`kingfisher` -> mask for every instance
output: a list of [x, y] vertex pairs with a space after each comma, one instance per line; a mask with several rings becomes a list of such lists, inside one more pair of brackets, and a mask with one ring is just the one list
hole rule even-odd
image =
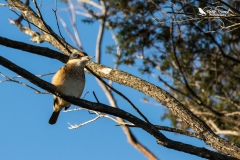
[[[91, 60], [95, 56], [81, 56], [79, 52], [75, 52], [70, 55], [70, 56], [68, 61], [65, 66], [64, 66], [58, 70], [52, 79], [52, 83], [56, 88], [57, 90], [66, 95], [78, 98], [80, 97], [84, 89], [85, 83], [85, 78], [84, 67], [86, 66], [87, 62]], [[49, 120], [49, 124], [53, 124], [52, 125], [56, 123], [60, 112], [64, 107], [66, 111], [70, 107], [71, 103], [68, 102], [57, 96], [53, 95], [53, 101], [54, 99], [53, 106], [53, 112]]]

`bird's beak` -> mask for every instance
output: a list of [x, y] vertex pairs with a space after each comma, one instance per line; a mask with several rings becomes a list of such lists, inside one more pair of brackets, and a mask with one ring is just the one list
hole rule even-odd
[[90, 60], [96, 56], [88, 56], [88, 60]]

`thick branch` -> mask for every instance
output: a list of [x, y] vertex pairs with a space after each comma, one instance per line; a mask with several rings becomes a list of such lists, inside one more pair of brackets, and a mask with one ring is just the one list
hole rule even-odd
[[89, 101], [63, 95], [63, 94], [56, 91], [54, 86], [46, 81], [42, 80], [31, 73], [18, 66], [11, 62], [1, 56], [0, 57], [0, 64], [5, 67], [18, 74], [30, 81], [32, 83], [46, 90], [51, 93], [56, 95], [62, 98], [75, 105], [80, 106], [84, 108], [97, 111], [102, 112], [116, 116], [127, 120], [137, 126], [138, 126], [156, 138], [158, 143], [168, 148], [176, 149], [177, 150], [196, 155], [202, 157], [210, 159], [227, 160], [234, 160], [237, 158], [234, 158], [224, 155], [208, 150], [204, 148], [200, 148], [190, 145], [175, 141], [173, 141], [167, 138], [153, 126], [152, 125], [145, 122], [131, 114], [120, 109], [111, 107], [104, 104], [98, 103], [94, 103]]
[[[169, 108], [172, 112], [172, 113], [176, 115], [180, 118], [186, 123], [193, 129], [194, 129], [196, 133], [202, 136], [206, 143], [210, 145], [214, 148], [226, 154], [236, 155], [236, 157], [240, 157], [238, 153], [240, 153], [240, 149], [230, 144], [213, 133], [209, 127], [201, 120], [199, 119], [190, 111], [183, 105], [167, 92], [158, 87], [139, 78], [125, 72], [118, 70], [113, 69], [102, 65], [90, 62], [86, 65], [92, 70], [99, 76], [116, 82], [130, 87], [140, 91], [150, 96]], [[47, 56], [49, 55], [46, 53], [40, 55]], [[65, 57], [66, 56], [61, 54], [57, 56]], [[23, 46], [15, 46], [15, 48], [21, 47]], [[30, 52], [35, 52], [35, 49]], [[49, 58], [54, 58], [53, 56]]]
[[45, 47], [41, 47], [25, 43], [9, 39], [5, 38], [0, 36], [0, 44], [7, 47], [18, 49], [24, 51], [30, 52], [34, 54], [36, 54], [47, 57], [57, 59], [62, 62], [65, 63], [68, 61], [69, 57], [51, 49]]
[[[240, 149], [235, 146], [231, 145], [230, 143], [214, 134], [210, 128], [201, 120], [197, 117], [182, 104], [167, 92], [156, 86], [130, 74], [104, 66], [91, 62], [86, 65], [92, 70], [99, 76], [133, 88], [145, 94], [150, 96], [169, 108], [172, 113], [180, 118], [199, 134], [201, 135], [206, 143], [210, 145], [214, 148], [223, 153], [228, 154], [234, 157], [240, 158]], [[16, 8], [22, 12], [22, 14], [30, 20], [39, 28], [44, 30], [47, 29], [54, 34], [46, 37], [46, 41], [47, 41], [60, 50], [65, 54], [69, 54], [66, 48], [66, 45], [72, 53], [75, 49], [66, 43], [59, 39], [59, 37], [47, 26], [42, 21], [28, 6], [24, 5], [21, 1], [15, 0], [7, 0], [12, 7]], [[169, 146], [170, 144], [163, 143], [161, 144]]]
[[228, 142], [214, 134], [210, 128], [201, 120], [196, 117], [196, 116], [177, 100], [167, 92], [156, 86], [150, 83], [132, 75], [122, 71], [113, 69], [99, 64], [96, 64], [92, 62], [90, 62], [87, 66], [94, 71], [96, 72], [94, 73], [100, 76], [100, 77], [109, 79], [118, 83], [123, 84], [130, 87], [140, 91], [141, 92], [150, 96], [169, 108], [169, 110], [180, 118], [192, 128], [196, 131], [195, 132], [201, 135], [207, 144], [211, 145], [214, 148], [224, 153], [240, 158], [240, 155], [237, 153], [240, 153], [240, 149], [228, 143]]

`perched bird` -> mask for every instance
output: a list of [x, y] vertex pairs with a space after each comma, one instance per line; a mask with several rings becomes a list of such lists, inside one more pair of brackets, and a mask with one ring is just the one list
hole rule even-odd
[[[94, 57], [92, 56], [85, 56], [81, 57], [80, 54], [75, 52], [71, 54], [68, 61], [65, 66], [62, 67], [54, 76], [52, 80], [52, 84], [56, 87], [57, 90], [64, 94], [68, 96], [72, 96], [78, 98], [80, 97], [83, 91], [85, 84], [85, 79], [84, 68], [87, 62], [88, 61]], [[54, 95], [53, 97], [54, 101], [53, 108], [53, 112], [49, 120], [49, 124], [55, 124], [58, 118], [60, 111], [64, 108], [66, 109], [65, 110], [69, 108], [71, 104], [61, 98]]]

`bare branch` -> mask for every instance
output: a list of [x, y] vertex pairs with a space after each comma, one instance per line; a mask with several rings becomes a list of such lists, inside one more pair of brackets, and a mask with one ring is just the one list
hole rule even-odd
[[[92, 110], [109, 114], [120, 117], [127, 120], [137, 126], [138, 126], [147, 132], [155, 137], [158, 141], [158, 143], [166, 147], [175, 149], [181, 151], [182, 151], [202, 157], [210, 159], [227, 160], [232, 160], [236, 159], [219, 153], [208, 150], [204, 148], [200, 148], [190, 145], [179, 142], [174, 141], [167, 138], [153, 126], [139, 119], [133, 115], [124, 111], [120, 109], [111, 107], [100, 103], [95, 103], [80, 99], [72, 97], [70, 97], [56, 91], [54, 86], [51, 84], [47, 82], [40, 79], [29, 72], [0, 56], [0, 64], [5, 67], [20, 75], [24, 77], [32, 83], [46, 90], [55, 95], [60, 97], [75, 105]], [[233, 149], [237, 149], [236, 145]], [[236, 156], [235, 154], [234, 156], [238, 157], [238, 153]], [[224, 148], [226, 146], [220, 146]]]
[[100, 118], [101, 118], [101, 113], [94, 111], [94, 112], [97, 116], [94, 118], [83, 123], [73, 125], [69, 123], [67, 123], [71, 126], [67, 128], [72, 129], [76, 129], [83, 126], [93, 122]]
[[43, 20], [43, 18], [40, 10], [37, 4], [36, 0], [32, 0], [35, 6], [35, 7], [37, 10], [38, 15], [41, 20]]
[[19, 84], [27, 87], [28, 88], [29, 88], [35, 91], [36, 94], [40, 94], [41, 93], [42, 95], [42, 92], [31, 86], [27, 84], [16, 80], [7, 76], [0, 72], [0, 75], [6, 79], [7, 80], [0, 81], [0, 83], [9, 81], [10, 82], [18, 83]]
[[67, 33], [71, 40], [77, 45], [77, 42], [70, 30], [67, 26], [64, 20], [59, 16], [59, 20]]
[[84, 12], [76, 11], [76, 14], [86, 17], [91, 18], [93, 18], [92, 15], [89, 14]]
[[[38, 16], [29, 6], [24, 4], [20, 1], [16, 0], [7, 0], [10, 6], [18, 10], [22, 13], [23, 17], [27, 17], [28, 18], [27, 20], [28, 22], [31, 21], [31, 23], [39, 29], [42, 33], [43, 39], [51, 44], [60, 50], [64, 53], [68, 55], [73, 52], [75, 52], [79, 51], [69, 45], [54, 32], [53, 31], [42, 19], [38, 17]], [[86, 54], [82, 53], [83, 56]]]
[[76, 129], [83, 126], [93, 122], [99, 119], [100, 118], [107, 118], [115, 122], [116, 123], [118, 124], [116, 125], [134, 125], [131, 123], [126, 123], [118, 120], [118, 116], [117, 119], [113, 118], [112, 116], [99, 112], [93, 110], [89, 110], [84, 108], [75, 108], [75, 109], [63, 111], [66, 112], [72, 112], [76, 111], [87, 110], [91, 113], [95, 114], [96, 116], [96, 117], [92, 119], [82, 123], [73, 125], [69, 123], [68, 124], [70, 125], [69, 129]]
[[31, 29], [27, 27], [24, 27], [20, 22], [22, 18], [22, 16], [20, 16], [17, 20], [13, 20], [9, 18], [9, 22], [12, 24], [13, 24], [19, 28], [22, 32], [30, 36], [31, 36], [31, 41], [38, 43], [42, 43], [44, 41], [44, 37], [39, 34], [39, 33], [34, 31]]
[[104, 2], [101, 0], [100, 2], [102, 6], [102, 17], [104, 18], [100, 19], [100, 22], [99, 29], [98, 33], [96, 45], [95, 58], [95, 62], [97, 63], [101, 63], [101, 51], [102, 41], [104, 33], [105, 26], [106, 16], [107, 12], [105, 2]]
[[[112, 90], [119, 95], [128, 102], [139, 115], [143, 117], [144, 120], [150, 124], [149, 120], [147, 119], [148, 118], [143, 115], [145, 114], [142, 114], [140, 110], [133, 104], [129, 98], [128, 98], [123, 94], [108, 84], [100, 77], [95, 73], [90, 68], [86, 66], [85, 68], [92, 74], [100, 80], [101, 82]], [[108, 73], [108, 72], [112, 70], [112, 69], [109, 70], [107, 69], [107, 72], [106, 71], [106, 69], [104, 72], [106, 73]]]
[[57, 12], [57, 1], [56, 4], [56, 9], [54, 10], [53, 8], [54, 16], [55, 14], [56, 23], [58, 30], [59, 33], [62, 39], [64, 39], [64, 38], [61, 33], [61, 32], [58, 21]]
[[[178, 134], [186, 135], [187, 136], [197, 138], [203, 140], [201, 136], [196, 133], [187, 131], [179, 130], [181, 129], [172, 128], [164, 126], [154, 125], [157, 129], [165, 131], [172, 132]], [[138, 127], [136, 126], [127, 124], [126, 126], [131, 127]]]
[[[168, 93], [160, 88], [141, 79], [133, 76], [125, 72], [119, 70], [115, 70], [106, 66], [90, 62], [86, 65], [92, 70], [93, 70], [96, 75], [109, 79], [118, 83], [126, 85], [142, 92], [150, 96], [169, 108], [172, 112], [174, 114], [181, 118], [181, 119], [196, 131], [196, 132], [204, 137], [206, 143], [211, 145], [214, 148], [224, 153], [235, 154], [231, 152], [239, 153], [240, 149], [236, 148], [236, 146], [233, 146], [224, 140], [214, 134], [211, 130], [203, 121], [198, 118], [190, 111], [178, 101]], [[62, 54], [55, 54], [57, 55], [56, 59], [63, 60], [66, 56]], [[50, 55], [50, 56], [46, 53], [39, 54], [45, 56], [52, 58], [55, 58]], [[16, 48], [22, 48], [18, 46], [14, 46], [15, 43], [10, 43]], [[29, 51], [32, 49], [28, 47]], [[34, 48], [32, 52], [36, 51]], [[191, 121], [188, 120], [191, 119]]]
[[33, 54], [36, 54], [50, 58], [57, 59], [62, 62], [65, 63], [68, 61], [69, 57], [59, 52], [53, 50], [46, 47], [41, 47], [25, 43], [9, 39], [5, 38], [0, 36], [0, 44], [4, 46], [13, 48], [29, 52]]
[[73, 6], [72, 0], [69, 0], [68, 3], [70, 7], [71, 13], [71, 17], [69, 12], [69, 17], [71, 22], [71, 26], [72, 26], [76, 42], [77, 42], [77, 46], [78, 46], [80, 50], [83, 50], [82, 44], [80, 38], [77, 28], [76, 23], [76, 17], [74, 5]]
[[208, 123], [213, 127], [213, 131], [214, 130], [216, 134], [230, 135], [239, 136], [240, 134], [240, 132], [229, 130], [223, 130], [219, 129], [217, 125], [211, 120], [208, 120]]
[[92, 5], [92, 6], [97, 8], [101, 10], [102, 12], [102, 6], [93, 1], [87, 0], [79, 0], [80, 3], [86, 3]]
[[[170, 109], [171, 112], [181, 118], [181, 120], [187, 123], [191, 128], [195, 130], [196, 133], [201, 134], [204, 138], [206, 143], [210, 145], [214, 148], [223, 153], [231, 155], [235, 157], [240, 158], [240, 149], [214, 134], [208, 126], [191, 112], [183, 105], [168, 93], [160, 88], [141, 79], [121, 71], [112, 69], [102, 65], [91, 62], [90, 61], [87, 65], [90, 69], [94, 71], [96, 75], [100, 76], [100, 77], [109, 79], [118, 83], [126, 85], [142, 92], [152, 97]], [[21, 3], [21, 1], [15, 0], [8, 0], [9, 4], [13, 7], [17, 8], [19, 10], [23, 13], [25, 17], [30, 17], [30, 19], [35, 25], [40, 27], [46, 30], [50, 30], [35, 14], [29, 7]], [[52, 31], [46, 33], [52, 33], [55, 35], [48, 35], [46, 38], [47, 41], [66, 54], [70, 53], [68, 49], [72, 52], [77, 50], [58, 38], [59, 37]], [[163, 145], [172, 146], [168, 143], [163, 143], [159, 142]], [[180, 147], [179, 143], [174, 145], [179, 145]], [[188, 120], [191, 119], [191, 121]]]

